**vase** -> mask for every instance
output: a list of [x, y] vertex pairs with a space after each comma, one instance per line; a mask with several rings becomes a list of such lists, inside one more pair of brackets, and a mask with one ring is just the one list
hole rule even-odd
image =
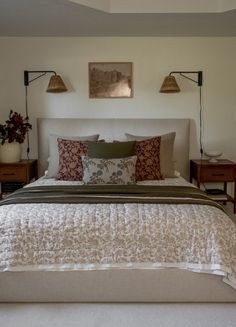
[[2, 145], [0, 145], [0, 162], [5, 163], [10, 163], [19, 162], [21, 158], [21, 147], [19, 143], [18, 142], [14, 142], [8, 143], [8, 141], [4, 141], [6, 142]]

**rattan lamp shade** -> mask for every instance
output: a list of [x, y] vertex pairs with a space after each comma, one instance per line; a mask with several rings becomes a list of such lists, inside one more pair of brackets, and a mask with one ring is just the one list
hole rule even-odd
[[174, 76], [170, 75], [166, 77], [165, 77], [164, 81], [160, 89], [160, 92], [163, 93], [175, 93], [180, 92], [180, 89], [178, 85]]
[[60, 93], [68, 91], [62, 79], [58, 74], [51, 76], [50, 80], [48, 85], [47, 92], [52, 93]]

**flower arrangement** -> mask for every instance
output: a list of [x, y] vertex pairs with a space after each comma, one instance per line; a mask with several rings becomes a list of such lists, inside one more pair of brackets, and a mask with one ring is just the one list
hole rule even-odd
[[0, 124], [0, 139], [2, 146], [7, 140], [9, 144], [10, 143], [14, 142], [23, 143], [25, 139], [26, 133], [30, 130], [28, 129], [32, 129], [32, 125], [28, 122], [28, 118], [22, 118], [24, 117], [20, 114], [11, 110], [9, 115], [9, 119], [7, 120], [6, 120], [5, 124]]

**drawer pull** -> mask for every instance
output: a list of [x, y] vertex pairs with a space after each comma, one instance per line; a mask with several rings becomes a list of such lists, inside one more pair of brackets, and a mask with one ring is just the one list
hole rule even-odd
[[214, 173], [216, 174], [212, 174], [212, 176], [224, 176], [224, 173]]
[[14, 176], [16, 174], [14, 173], [4, 173], [1, 175], [6, 176]]

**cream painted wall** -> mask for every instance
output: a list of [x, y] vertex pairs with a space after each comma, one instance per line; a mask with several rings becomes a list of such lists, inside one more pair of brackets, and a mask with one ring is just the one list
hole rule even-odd
[[[34, 70], [56, 70], [63, 78], [69, 88], [69, 92], [62, 94], [47, 94], [45, 90], [48, 82], [48, 77], [44, 77], [31, 84], [29, 88], [29, 107], [30, 119], [33, 125], [33, 130], [30, 135], [31, 139], [31, 157], [37, 157], [36, 117], [43, 117], [130, 118], [192, 118], [198, 126], [199, 112], [199, 90], [196, 85], [182, 78], [178, 79], [182, 92], [178, 94], [165, 95], [158, 92], [164, 77], [172, 70], [203, 70], [204, 74], [203, 96], [204, 112], [204, 144], [206, 148], [223, 150], [225, 157], [236, 160], [236, 84], [235, 80], [236, 72], [236, 38], [193, 38], [123, 37], [109, 38], [105, 37], [37, 38], [15, 38], [0, 38], [0, 121], [4, 122], [10, 109], [24, 113], [25, 93], [23, 82], [23, 69]], [[134, 98], [128, 99], [97, 100], [88, 98], [88, 65], [89, 61], [133, 61], [134, 79]], [[198, 157], [198, 150], [194, 145], [190, 152], [190, 157]], [[191, 139], [192, 146], [196, 143], [195, 134]], [[25, 155], [25, 145], [23, 149]]]

